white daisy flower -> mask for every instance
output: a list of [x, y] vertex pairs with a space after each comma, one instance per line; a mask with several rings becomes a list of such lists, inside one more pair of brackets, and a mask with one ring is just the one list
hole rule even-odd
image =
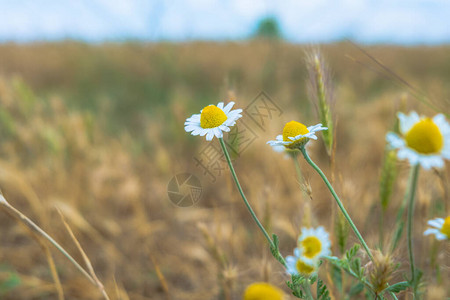
[[419, 164], [425, 169], [429, 169], [433, 167], [442, 168], [444, 165], [444, 159], [450, 159], [450, 126], [445, 119], [444, 115], [439, 114], [432, 118], [421, 117], [416, 112], [412, 112], [408, 115], [399, 112], [398, 116], [400, 123], [400, 132], [403, 137], [391, 132], [387, 134], [386, 139], [392, 148], [399, 150], [397, 155], [399, 159], [408, 159], [411, 165], [415, 165]]
[[298, 248], [300, 252], [301, 257], [306, 261], [311, 263], [315, 261], [324, 256], [327, 256], [331, 254], [331, 249], [330, 251], [331, 243], [329, 237], [329, 235], [322, 226], [315, 228], [303, 228], [300, 236], [298, 240]]
[[286, 263], [287, 273], [291, 275], [297, 275], [301, 274], [302, 275], [309, 276], [318, 271], [318, 260], [311, 261], [307, 261], [302, 257], [300, 255], [300, 251], [297, 247], [294, 250], [294, 256], [287, 256], [286, 259]]
[[424, 235], [434, 234], [438, 240], [450, 240], [450, 216], [448, 216], [445, 220], [442, 218], [438, 218], [431, 220], [428, 221], [428, 225], [435, 228], [430, 228], [425, 231]]
[[291, 121], [286, 124], [283, 129], [283, 134], [276, 137], [276, 140], [269, 141], [266, 143], [272, 146], [283, 146], [288, 149], [294, 149], [302, 147], [311, 139], [317, 140], [316, 132], [327, 129], [326, 127], [322, 127], [322, 124], [318, 124], [313, 126], [307, 127], [300, 123], [295, 121]]
[[241, 113], [242, 109], [231, 110], [235, 102], [230, 102], [224, 108], [224, 103], [220, 102], [217, 106], [213, 105], [209, 105], [202, 110], [200, 114], [195, 114], [186, 120], [185, 124], [185, 131], [188, 132], [195, 136], [197, 135], [204, 136], [206, 135], [206, 140], [210, 141], [214, 138], [212, 137], [223, 138], [223, 131], [228, 132], [230, 131], [230, 127], [235, 125], [237, 120], [242, 117]]

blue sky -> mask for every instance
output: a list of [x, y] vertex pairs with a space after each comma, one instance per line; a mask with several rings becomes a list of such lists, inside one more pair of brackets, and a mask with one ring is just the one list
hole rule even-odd
[[284, 35], [289, 41], [301, 43], [330, 42], [345, 38], [364, 43], [429, 44], [450, 43], [450, 0], [293, 0], [281, 1], [221, 0], [77, 0], [70, 1], [58, 0], [0, 0], [0, 41], [15, 41], [22, 42], [42, 40], [78, 39], [91, 42], [131, 39], [184, 41], [185, 40], [217, 40], [244, 39], [253, 33], [258, 20], [267, 15], [274, 15], [278, 20]]

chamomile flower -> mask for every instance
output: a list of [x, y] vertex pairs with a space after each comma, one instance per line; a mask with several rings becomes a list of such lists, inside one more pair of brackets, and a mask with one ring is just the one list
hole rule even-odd
[[310, 276], [316, 272], [317, 272], [319, 264], [319, 260], [305, 260], [305, 258], [301, 256], [301, 252], [298, 248], [294, 248], [294, 256], [287, 256], [286, 259], [286, 263], [287, 273], [291, 275], [298, 275], [300, 274], [306, 276]]
[[298, 248], [300, 252], [300, 256], [306, 261], [311, 263], [315, 261], [324, 256], [327, 256], [331, 254], [331, 249], [330, 251], [331, 243], [329, 237], [329, 235], [322, 226], [315, 228], [303, 228], [300, 236], [298, 240]]
[[307, 127], [303, 124], [295, 121], [291, 121], [284, 126], [282, 135], [278, 135], [275, 140], [270, 141], [266, 142], [273, 147], [276, 146], [283, 146], [288, 149], [297, 149], [302, 147], [311, 139], [317, 140], [316, 132], [327, 129], [326, 127], [322, 127], [322, 124], [318, 124], [313, 126]]
[[188, 132], [195, 136], [197, 135], [204, 136], [206, 135], [206, 141], [212, 141], [213, 137], [222, 138], [223, 136], [223, 131], [228, 132], [230, 131], [230, 127], [235, 125], [237, 120], [241, 117], [242, 109], [231, 110], [235, 102], [230, 102], [224, 108], [224, 103], [220, 102], [217, 106], [213, 105], [210, 105], [202, 109], [200, 114], [195, 114], [186, 120], [185, 124], [185, 131]]
[[283, 291], [278, 288], [267, 283], [261, 282], [257, 282], [259, 283], [254, 283], [248, 286], [245, 291], [243, 296], [243, 300], [281, 300], [285, 299]]
[[428, 221], [428, 225], [435, 228], [430, 228], [425, 231], [424, 235], [434, 234], [438, 240], [450, 240], [450, 216], [449, 216], [444, 219], [442, 218], [438, 218], [431, 220]]
[[398, 114], [400, 124], [400, 132], [402, 137], [392, 132], [387, 134], [386, 138], [392, 148], [399, 150], [397, 155], [399, 159], [408, 159], [411, 165], [415, 165], [419, 164], [425, 169], [429, 169], [433, 167], [442, 168], [444, 165], [444, 159], [450, 159], [450, 126], [445, 119], [444, 115], [439, 114], [432, 118], [423, 117], [412, 111], [408, 116], [402, 113]]

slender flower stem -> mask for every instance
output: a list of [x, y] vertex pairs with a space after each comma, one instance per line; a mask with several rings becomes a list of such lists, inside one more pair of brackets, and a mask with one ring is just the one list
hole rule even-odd
[[306, 295], [306, 299], [310, 300], [314, 300], [314, 299], [311, 292], [311, 287], [309, 282], [309, 278], [306, 278], [306, 279], [303, 284], [303, 289]]
[[334, 198], [335, 198], [336, 202], [356, 235], [363, 246], [369, 257], [372, 262], [373, 260], [373, 256], [369, 248], [360, 233], [347, 212], [338, 196], [337, 195], [332, 186], [325, 175], [319, 167], [312, 161], [307, 152], [305, 148], [306, 147], [303, 147], [300, 149], [303, 155], [306, 160], [317, 172], [321, 177], [327, 186]]
[[[236, 185], [243, 200], [247, 208], [255, 222], [262, 232], [269, 243], [271, 248], [272, 249], [276, 249], [276, 246], [263, 226], [257, 217], [255, 213], [249, 203], [243, 191], [236, 174], [233, 166], [227, 149], [225, 144], [223, 140], [223, 138], [219, 138], [219, 141], [226, 158], [228, 164], [230, 168], [231, 173]], [[282, 254], [278, 254], [280, 257], [283, 265], [286, 266], [284, 259], [281, 255]]]
[[[412, 179], [410, 187], [409, 196], [408, 218], [407, 231], [408, 248], [410, 264], [411, 272], [411, 282], [415, 282], [415, 268], [414, 264], [413, 243], [413, 239], [412, 234], [413, 226], [414, 204], [415, 194], [420, 166], [419, 163], [413, 167]], [[416, 293], [416, 288], [414, 288], [414, 297]]]
[[391, 242], [392, 246], [391, 247], [391, 253], [396, 249], [400, 240], [403, 230], [405, 223], [403, 219], [403, 216], [407, 206], [409, 197], [410, 195], [410, 188], [414, 179], [414, 168], [411, 168], [410, 174], [409, 175], [407, 187], [408, 187], [403, 198], [401, 205], [397, 213], [396, 220], [396, 229]]

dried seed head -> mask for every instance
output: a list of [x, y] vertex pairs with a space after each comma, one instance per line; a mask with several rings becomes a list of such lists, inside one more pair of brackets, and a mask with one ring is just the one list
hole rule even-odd
[[386, 255], [378, 251], [374, 253], [374, 261], [369, 265], [367, 269], [369, 274], [369, 279], [376, 293], [380, 292], [387, 288], [388, 283], [391, 279], [394, 272], [397, 268], [397, 264], [394, 261], [391, 255], [387, 254]]
[[307, 55], [306, 62], [309, 75], [308, 90], [310, 98], [317, 110], [320, 121], [323, 125], [323, 126], [328, 128], [328, 131], [323, 133], [323, 138], [328, 154], [331, 155], [333, 148], [334, 123], [333, 118], [333, 111], [335, 99], [334, 96], [334, 88], [331, 80], [331, 76], [328, 68], [319, 50], [313, 50], [305, 55]]

